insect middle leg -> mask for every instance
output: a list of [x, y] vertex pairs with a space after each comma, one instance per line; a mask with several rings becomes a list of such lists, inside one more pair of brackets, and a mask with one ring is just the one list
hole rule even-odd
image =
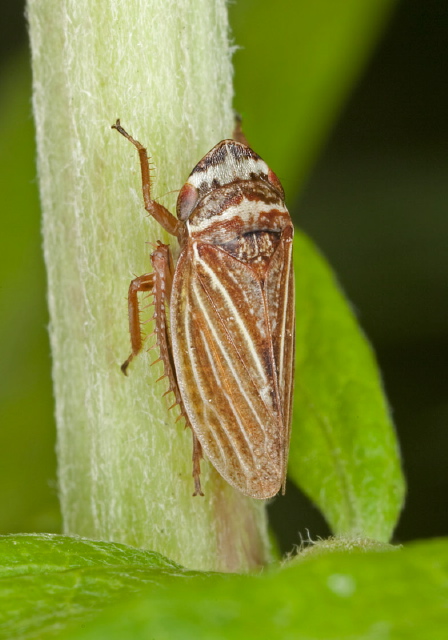
[[202, 457], [202, 451], [200, 443], [193, 431], [184, 407], [175, 372], [171, 340], [167, 317], [167, 308], [171, 295], [174, 266], [169, 246], [159, 242], [158, 246], [151, 255], [151, 262], [154, 269], [153, 273], [138, 277], [131, 281], [128, 294], [129, 327], [131, 338], [132, 352], [121, 368], [123, 373], [127, 373], [128, 366], [135, 356], [141, 352], [144, 342], [141, 330], [138, 292], [150, 292], [154, 297], [154, 311], [153, 318], [155, 326], [156, 343], [159, 349], [160, 355], [156, 362], [163, 361], [164, 373], [159, 379], [168, 378], [169, 386], [164, 395], [173, 392], [176, 400], [170, 409], [178, 405], [188, 427], [192, 430], [193, 444], [193, 474], [195, 489], [194, 495], [203, 495], [200, 480], [200, 461]]
[[155, 322], [154, 334], [156, 335], [156, 342], [161, 354], [157, 361], [163, 361], [165, 370], [165, 377], [169, 378], [171, 391], [175, 392], [176, 400], [181, 400], [177, 385], [171, 348], [171, 342], [167, 319], [167, 308], [171, 294], [174, 265], [169, 246], [159, 242], [156, 249], [151, 255], [151, 261], [153, 268], [153, 272], [136, 278], [130, 282], [128, 294], [128, 305], [129, 327], [132, 352], [121, 368], [126, 375], [128, 366], [135, 356], [139, 354], [142, 349], [144, 341], [141, 330], [139, 301], [138, 300], [138, 292], [148, 292], [154, 296], [154, 312], [152, 318]]
[[129, 287], [128, 294], [128, 306], [129, 328], [131, 339], [131, 346], [132, 350], [130, 355], [121, 366], [122, 372], [127, 376], [127, 369], [133, 358], [139, 354], [143, 345], [143, 340], [141, 331], [140, 314], [140, 310], [138, 300], [138, 292], [152, 292], [154, 287], [155, 277], [155, 273], [143, 275], [132, 280]]

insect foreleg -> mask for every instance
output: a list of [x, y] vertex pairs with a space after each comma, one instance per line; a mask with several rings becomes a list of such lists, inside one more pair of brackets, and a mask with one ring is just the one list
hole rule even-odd
[[131, 142], [138, 150], [141, 168], [143, 198], [146, 211], [157, 220], [158, 223], [169, 233], [177, 237], [181, 235], [182, 226], [176, 217], [171, 214], [169, 210], [164, 207], [151, 198], [151, 180], [148, 157], [146, 148], [129, 134], [122, 128], [118, 118], [116, 124], [111, 126]]

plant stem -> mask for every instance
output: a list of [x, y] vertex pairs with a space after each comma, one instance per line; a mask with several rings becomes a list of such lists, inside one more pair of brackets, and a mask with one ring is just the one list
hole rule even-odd
[[152, 195], [173, 211], [176, 193], [197, 161], [219, 140], [230, 136], [233, 126], [231, 53], [225, 0], [166, 1], [162, 0], [99, 0], [27, 0], [34, 76], [34, 111], [36, 124], [45, 257], [47, 267], [57, 424], [60, 495], [65, 533], [121, 542], [156, 550], [191, 568], [241, 572], [266, 562], [269, 556], [264, 505], [232, 490], [204, 460], [201, 467], [205, 498], [192, 498], [191, 459], [191, 434], [167, 412], [167, 398], [161, 399], [166, 383], [153, 383], [162, 374], [161, 363], [151, 368], [154, 353], [144, 354], [134, 362], [128, 379], [119, 370], [129, 352], [126, 295], [130, 278], [150, 270], [147, 240], [171, 242], [154, 221], [144, 217], [136, 150], [110, 128], [118, 116], [132, 135], [146, 145], [154, 166]]

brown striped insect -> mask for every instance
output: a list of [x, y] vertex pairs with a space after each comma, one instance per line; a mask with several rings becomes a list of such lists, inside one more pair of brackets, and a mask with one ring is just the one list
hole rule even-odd
[[169, 385], [167, 393], [172, 392], [193, 435], [193, 473], [196, 495], [202, 495], [200, 480], [200, 460], [203, 452], [226, 481], [246, 495], [262, 500], [274, 496], [282, 487], [284, 492], [290, 433], [294, 364], [294, 288], [292, 262], [293, 225], [284, 202], [284, 192], [279, 180], [263, 160], [244, 143], [230, 139], [221, 141], [198, 163], [180, 191], [177, 202], [177, 218], [151, 197], [151, 182], [146, 149], [123, 129], [118, 119], [114, 127], [137, 148], [140, 159], [145, 210], [168, 232], [178, 239], [180, 254], [175, 267], [169, 246], [160, 242], [151, 256], [153, 272], [133, 279], [129, 287], [128, 304], [132, 353], [121, 367], [125, 374], [130, 361], [141, 351], [143, 344], [139, 315], [138, 292], [150, 292], [154, 297], [154, 314], [156, 341]]

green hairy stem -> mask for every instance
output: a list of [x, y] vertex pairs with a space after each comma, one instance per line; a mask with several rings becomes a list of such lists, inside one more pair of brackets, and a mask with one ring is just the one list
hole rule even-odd
[[226, 0], [166, 1], [154, 0], [118, 2], [111, 0], [27, 0], [34, 79], [34, 110], [36, 126], [45, 256], [48, 274], [48, 294], [58, 437], [59, 485], [65, 533], [116, 541], [157, 551], [190, 568], [241, 572], [269, 561], [265, 504], [242, 496], [223, 481], [207, 461], [202, 461], [202, 486], [206, 497], [192, 497], [191, 433], [180, 421], [175, 424], [178, 409], [167, 412], [173, 396], [162, 397], [168, 381], [155, 382], [163, 373], [162, 363], [150, 367], [158, 352], [144, 353], [133, 362], [126, 379], [119, 368], [130, 352], [126, 297], [129, 280], [150, 270], [148, 241], [177, 243], [145, 216], [142, 200], [137, 150], [110, 127], [118, 117], [131, 134], [146, 146], [152, 162], [152, 196], [173, 211], [178, 191], [196, 162], [221, 139], [231, 136], [233, 126], [231, 48], [229, 44]]

